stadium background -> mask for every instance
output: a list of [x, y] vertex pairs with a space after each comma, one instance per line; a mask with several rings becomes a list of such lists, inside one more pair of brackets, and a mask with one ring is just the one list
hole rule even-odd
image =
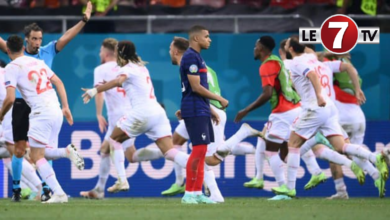
[[[93, 80], [93, 70], [100, 62], [98, 55], [102, 40], [108, 37], [131, 40], [136, 44], [138, 53], [143, 59], [149, 62], [148, 66], [154, 85], [156, 95], [159, 101], [164, 104], [174, 129], [178, 123], [173, 113], [179, 108], [181, 94], [178, 67], [171, 65], [169, 54], [169, 44], [174, 36], [187, 36], [182, 33], [189, 26], [187, 25], [176, 34], [171, 33], [145, 34], [119, 34], [127, 31], [114, 31], [118, 33], [96, 34], [83, 33], [77, 36], [54, 60], [53, 69], [60, 77], [66, 86], [70, 105], [75, 121], [73, 126], [64, 125], [60, 135], [60, 146], [64, 147], [71, 142], [81, 149], [81, 154], [85, 157], [86, 167], [84, 171], [79, 171], [65, 159], [54, 161], [54, 165], [58, 179], [66, 192], [73, 197], [78, 196], [79, 191], [93, 189], [97, 180], [99, 161], [98, 151], [103, 135], [98, 130], [95, 113], [95, 104], [83, 105], [81, 97], [82, 93], [81, 88], [91, 88]], [[277, 42], [297, 32], [291, 31], [291, 25], [285, 24], [276, 31], [271, 24], [278, 21], [268, 21], [266, 29], [258, 23], [258, 28], [252, 33], [233, 34], [229, 33], [211, 33], [212, 44], [210, 49], [202, 53], [207, 64], [217, 72], [223, 96], [231, 101], [227, 110], [228, 120], [225, 135], [229, 138], [241, 125], [231, 122], [238, 111], [257, 98], [261, 91], [261, 84], [258, 72], [259, 62], [253, 60], [253, 50], [255, 42], [261, 35], [268, 34], [274, 37]], [[378, 151], [390, 143], [388, 132], [390, 128], [390, 74], [388, 70], [388, 48], [390, 48], [390, 35], [382, 32], [379, 45], [357, 45], [351, 54], [353, 63], [358, 70], [363, 80], [363, 89], [367, 97], [367, 103], [362, 107], [367, 119], [365, 143], [371, 150]], [[242, 184], [254, 176], [255, 171], [253, 155], [235, 157], [230, 155], [223, 164], [215, 168], [218, 183], [224, 196], [271, 196], [270, 188], [276, 185], [271, 171], [267, 165], [265, 170], [266, 190], [245, 189]], [[174, 181], [173, 167], [171, 162], [161, 159], [157, 161], [127, 165], [127, 174], [131, 188], [129, 192], [116, 194], [112, 196], [159, 197], [161, 191], [169, 187]], [[298, 176], [298, 192], [300, 196], [328, 196], [334, 193], [333, 181], [329, 181], [316, 189], [305, 192], [302, 187], [311, 177], [302, 163]], [[377, 191], [369, 175], [364, 186], [359, 185], [351, 172], [346, 170], [345, 177], [350, 196], [377, 196]], [[248, 115], [246, 121], [254, 127], [261, 130], [271, 110], [268, 104]], [[0, 161], [0, 197], [10, 196], [10, 176]], [[0, 31], [0, 36], [6, 40], [8, 33], [16, 32], [12, 29], [21, 26], [20, 22], [6, 27], [3, 20]], [[332, 10], [324, 6], [321, 14], [314, 17], [315, 25], [329, 15]], [[44, 32], [44, 40], [42, 45], [59, 38], [61, 34]], [[135, 141], [138, 148], [147, 146], [151, 142], [143, 135]], [[107, 186], [114, 184], [115, 172], [112, 168]], [[330, 172], [326, 163], [319, 162], [329, 178]], [[60, 25], [53, 25], [49, 32], [58, 31]], [[256, 146], [256, 138], [246, 140], [252, 145]], [[304, 26], [305, 22], [295, 21], [294, 26]], [[0, 59], [8, 60], [5, 54], [1, 54]], [[282, 11], [282, 13], [296, 13], [297, 11]], [[231, 25], [223, 26], [231, 31]], [[318, 51], [323, 49], [317, 44]], [[269, 10], [261, 13], [273, 13]], [[305, 14], [300, 7], [299, 12]], [[165, 25], [159, 24], [157, 29]], [[216, 24], [209, 24], [215, 28]], [[278, 53], [275, 47], [274, 54]], [[280, 34], [274, 32], [286, 32]]]

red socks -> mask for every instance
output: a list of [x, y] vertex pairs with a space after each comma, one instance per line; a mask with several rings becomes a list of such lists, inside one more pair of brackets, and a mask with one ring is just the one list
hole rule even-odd
[[195, 145], [197, 146], [193, 146], [193, 148], [192, 152], [189, 157], [186, 167], [186, 191], [189, 192], [201, 192], [204, 178], [204, 169], [205, 157], [207, 149], [207, 145]]

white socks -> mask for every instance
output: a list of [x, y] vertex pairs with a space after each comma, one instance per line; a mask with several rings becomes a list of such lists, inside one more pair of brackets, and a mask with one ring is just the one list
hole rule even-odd
[[45, 158], [42, 158], [36, 162], [36, 165], [39, 173], [42, 178], [42, 180], [46, 182], [49, 187], [53, 190], [54, 194], [61, 195], [65, 194], [65, 192], [64, 192], [56, 178], [55, 172], [54, 171], [50, 164], [49, 164]]
[[101, 154], [101, 162], [99, 168], [99, 173], [97, 185], [96, 184], [95, 188], [101, 191], [104, 191], [105, 189], [106, 183], [109, 176], [111, 164], [110, 157], [109, 155], [102, 153]]
[[41, 181], [36, 172], [36, 171], [32, 165], [31, 165], [25, 158], [22, 163], [22, 176], [26, 178], [35, 188], [39, 188], [41, 185]]
[[234, 146], [235, 146], [250, 135], [250, 134], [245, 126], [241, 126], [239, 130], [232, 136], [229, 139], [225, 141], [225, 143], [218, 147], [217, 151], [221, 151], [226, 152], [226, 151], [231, 152]]
[[234, 155], [239, 155], [254, 154], [255, 152], [255, 148], [250, 144], [243, 142], [241, 142], [239, 143], [233, 147], [231, 153]]
[[111, 159], [114, 165], [118, 175], [119, 180], [122, 181], [126, 180], [127, 181], [125, 170], [124, 162], [124, 158], [125, 158], [123, 149], [122, 144], [110, 138], [109, 142], [110, 144], [110, 149]]
[[301, 155], [301, 157], [304, 162], [305, 163], [307, 168], [311, 175], [318, 175], [322, 173], [322, 171], [318, 164], [315, 156], [312, 150], [308, 150], [304, 155]]
[[336, 179], [334, 180], [336, 192], [339, 194], [345, 194], [347, 193], [347, 189], [343, 179], [343, 176], [342, 178]]
[[279, 153], [277, 152], [266, 151], [265, 153], [266, 157], [269, 162], [271, 168], [275, 177], [275, 179], [279, 186], [286, 184], [285, 176], [283, 166], [284, 168], [284, 164], [283, 162], [280, 158]]
[[343, 165], [350, 168], [351, 167], [352, 161], [347, 158], [346, 156], [342, 155], [337, 152], [326, 147], [321, 147], [323, 148], [317, 149], [315, 153], [318, 158], [326, 160], [332, 162], [336, 164]]
[[287, 162], [288, 167], [287, 172], [287, 185], [288, 189], [292, 190], [295, 189], [296, 185], [297, 172], [300, 165], [300, 150], [299, 148], [295, 148], [289, 147], [289, 152]]
[[[182, 186], [184, 182], [185, 174], [183, 167], [179, 165], [179, 164], [175, 162], [174, 165], [175, 178], [175, 182], [178, 186]], [[179, 151], [182, 151], [182, 147], [179, 145], [176, 145], [173, 147]]]
[[213, 169], [205, 164], [204, 169], [204, 181], [208, 188], [209, 188], [211, 196], [212, 195], [220, 195], [222, 196], [217, 184], [215, 177], [215, 175]]
[[355, 156], [353, 156], [353, 161], [361, 168], [366, 172], [375, 180], [376, 180], [380, 177], [380, 173], [379, 172], [370, 162], [365, 159], [362, 159]]
[[160, 149], [158, 148], [154, 148], [149, 147], [145, 148], [142, 148], [137, 150], [133, 155], [133, 160], [134, 162], [149, 161], [158, 159], [164, 157]]
[[371, 163], [375, 163], [376, 161], [376, 154], [373, 153], [358, 145], [346, 143], [343, 148], [343, 152], [352, 156], [356, 156], [362, 159], [366, 159], [370, 161]]
[[50, 148], [46, 148], [45, 151], [45, 158], [48, 160], [54, 160], [62, 158], [66, 158], [67, 156], [66, 148], [60, 148], [54, 149]]
[[264, 165], [266, 144], [264, 140], [262, 138], [258, 137], [257, 139], [257, 143], [255, 151], [255, 157], [256, 175], [256, 179], [263, 179], [263, 171]]

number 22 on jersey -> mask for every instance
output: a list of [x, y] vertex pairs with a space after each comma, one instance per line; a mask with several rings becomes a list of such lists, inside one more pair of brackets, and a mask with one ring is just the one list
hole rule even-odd
[[47, 70], [43, 68], [39, 70], [39, 72], [35, 70], [30, 71], [28, 74], [28, 78], [30, 82], [36, 83], [36, 88], [37, 94], [40, 94], [53, 88], [49, 78], [47, 75]]

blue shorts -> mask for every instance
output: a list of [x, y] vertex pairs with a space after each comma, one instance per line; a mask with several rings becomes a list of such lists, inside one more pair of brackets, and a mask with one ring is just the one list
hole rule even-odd
[[185, 125], [191, 141], [193, 146], [200, 145], [207, 145], [214, 141], [214, 134], [212, 125], [211, 118], [206, 116], [200, 116], [198, 117], [194, 117], [184, 118]]

